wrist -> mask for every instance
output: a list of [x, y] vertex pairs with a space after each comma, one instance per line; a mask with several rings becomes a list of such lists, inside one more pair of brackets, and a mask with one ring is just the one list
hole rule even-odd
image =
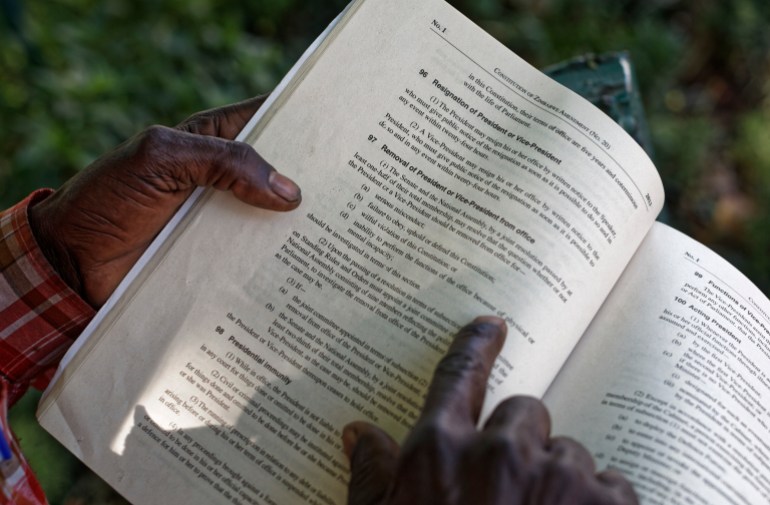
[[31, 232], [44, 256], [57, 275], [74, 291], [83, 298], [82, 283], [75, 259], [68, 248], [64, 245], [64, 241], [57, 236], [57, 224], [53, 218], [55, 211], [50, 211], [51, 200], [55, 198], [55, 194], [47, 199], [32, 203], [28, 209], [28, 219]]

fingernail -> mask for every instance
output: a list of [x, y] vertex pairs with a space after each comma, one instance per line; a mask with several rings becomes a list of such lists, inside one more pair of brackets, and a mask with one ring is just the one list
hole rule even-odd
[[489, 324], [497, 326], [501, 329], [507, 329], [506, 322], [501, 318], [494, 316], [479, 316], [474, 319], [473, 324]]
[[273, 192], [285, 200], [292, 202], [299, 200], [301, 196], [301, 189], [290, 179], [275, 171], [270, 173], [268, 181]]

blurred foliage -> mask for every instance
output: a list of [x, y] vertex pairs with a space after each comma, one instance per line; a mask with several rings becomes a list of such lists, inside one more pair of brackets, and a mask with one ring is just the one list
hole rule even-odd
[[[39, 186], [57, 186], [102, 153], [151, 123], [175, 124], [194, 112], [269, 91], [306, 47], [347, 3], [343, 0], [219, 0], [56, 0], [46, 1], [0, 0], [0, 205], [8, 206]], [[647, 111], [658, 166], [666, 187], [669, 218], [673, 225], [711, 246], [743, 270], [766, 293], [770, 292], [770, 2], [763, 0], [457, 0], [449, 2], [538, 68], [585, 53], [628, 50], [634, 62]], [[77, 471], [67, 458], [36, 448], [36, 435], [24, 428], [25, 442], [47, 476], [52, 503], [64, 503], [65, 486], [60, 485]], [[82, 498], [76, 488], [68, 503], [102, 503], [110, 500]]]
[[[2, 33], [0, 109], [4, 132], [0, 142], [0, 202], [6, 204], [19, 198], [32, 187], [60, 184], [91, 160], [145, 126], [154, 123], [173, 124], [198, 110], [269, 91], [300, 51], [311, 40], [315, 32], [306, 30], [296, 40], [279, 24], [296, 2], [255, 1], [246, 6], [228, 6], [223, 3], [205, 0], [72, 0], [57, 2], [2, 1], [8, 21], [17, 18]], [[306, 23], [313, 21], [313, 15], [305, 15]]]

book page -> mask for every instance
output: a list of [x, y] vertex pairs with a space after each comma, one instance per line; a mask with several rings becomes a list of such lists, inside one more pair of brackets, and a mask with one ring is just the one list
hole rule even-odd
[[554, 432], [571, 435], [591, 449], [601, 466], [611, 466], [624, 472], [633, 482], [643, 504], [745, 504], [768, 503], [770, 493], [770, 301], [737, 270], [704, 246], [664, 225], [656, 224], [545, 398], [554, 418]]
[[41, 407], [41, 423], [131, 500], [144, 503], [285, 503], [301, 499], [311, 503], [340, 503], [344, 497], [348, 471], [339, 440], [343, 424], [360, 418], [376, 422], [400, 440], [416, 419], [433, 369], [459, 327], [481, 313], [503, 316], [510, 325], [509, 338], [489, 384], [490, 404], [514, 392], [542, 394], [653, 221], [664, 200], [658, 175], [640, 148], [604, 114], [516, 57], [442, 1], [370, 0], [355, 3], [324, 46], [244, 137], [271, 163], [303, 187], [303, 205], [295, 213], [275, 214], [248, 207], [224, 193], [207, 192], [99, 322]]
[[[293, 247], [291, 238], [284, 232], [284, 252], [297, 253], [305, 260], [315, 252], [306, 244], [317, 245], [325, 257], [304, 269], [317, 267], [322, 286], [328, 273], [337, 282], [331, 292], [390, 323], [393, 330], [432, 342], [480, 313], [503, 316], [511, 327], [507, 353], [528, 359], [501, 360], [492, 385], [505, 382], [510, 389], [542, 394], [657, 215], [664, 199], [659, 176], [639, 146], [600, 111], [524, 62], [483, 32], [467, 28], [468, 20], [441, 3], [407, 4], [393, 7], [410, 20], [397, 22], [387, 36], [373, 38], [369, 47], [360, 44], [372, 27], [361, 22], [360, 33], [347, 29], [302, 83], [302, 99], [295, 93], [246, 138], [281, 169], [298, 169], [297, 179], [323, 191], [309, 191], [301, 211], [306, 219], [294, 242], [304, 247], [305, 253]], [[376, 313], [381, 297], [403, 299], [405, 304]], [[324, 106], [317, 118], [307, 114], [308, 102], [324, 95]], [[355, 76], [339, 72], [339, 61], [355, 62]], [[367, 282], [371, 275], [384, 277], [385, 294]], [[363, 269], [350, 265], [344, 254], [364, 256]], [[408, 50], [398, 41], [419, 40], [420, 51]], [[428, 324], [409, 324], [409, 316]], [[430, 318], [434, 306], [440, 313]]]

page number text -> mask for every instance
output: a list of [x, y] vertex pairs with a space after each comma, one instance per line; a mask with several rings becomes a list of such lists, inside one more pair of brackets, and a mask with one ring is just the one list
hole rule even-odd
[[442, 26], [438, 21], [434, 19], [432, 22], [432, 27], [436, 30], [441, 33], [445, 33], [446, 31], [446, 27]]

